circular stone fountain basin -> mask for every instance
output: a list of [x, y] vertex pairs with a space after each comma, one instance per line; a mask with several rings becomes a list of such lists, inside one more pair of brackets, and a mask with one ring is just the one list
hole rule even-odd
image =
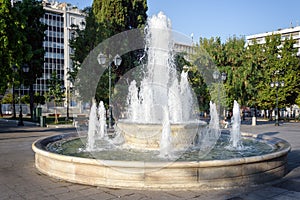
[[[141, 149], [148, 150], [156, 150], [160, 148], [160, 141], [161, 141], [163, 125], [161, 124], [137, 123], [119, 120], [116, 125], [118, 130], [123, 136], [125, 141], [125, 145], [131, 148]], [[172, 148], [177, 149], [185, 149], [189, 147], [193, 142], [196, 135], [198, 133], [198, 129], [200, 129], [207, 125], [205, 121], [194, 121], [196, 122], [179, 123], [170, 125], [171, 132], [172, 138], [171, 144]]]
[[281, 139], [259, 135], [247, 134], [243, 133], [243, 137], [249, 138], [262, 141], [272, 145], [275, 150], [273, 152], [258, 156], [220, 160], [192, 161], [165, 161], [157, 162], [135, 161], [113, 160], [103, 160], [62, 155], [50, 152], [46, 150], [46, 145], [63, 139], [74, 138], [77, 134], [70, 134], [54, 136], [38, 140], [32, 145], [33, 150], [35, 153], [35, 164], [38, 170], [47, 175], [64, 180], [76, 183], [115, 188], [140, 189], [163, 190], [177, 190], [200, 189], [222, 188], [246, 186], [251, 186], [268, 182], [278, 179], [284, 176], [286, 172], [287, 159], [287, 155], [290, 150], [290, 144]]

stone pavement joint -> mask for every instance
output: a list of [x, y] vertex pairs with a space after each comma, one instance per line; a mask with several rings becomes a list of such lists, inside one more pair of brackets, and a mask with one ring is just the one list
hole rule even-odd
[[288, 174], [282, 179], [272, 183], [255, 187], [226, 189], [220, 190], [194, 191], [143, 191], [137, 190], [115, 189], [82, 185], [59, 180], [49, 177], [41, 173], [35, 168], [34, 161], [34, 154], [31, 148], [31, 144], [40, 137], [43, 137], [77, 131], [73, 128], [45, 128], [37, 127], [33, 124], [27, 124], [23, 127], [17, 127], [15, 122], [0, 119], [0, 200], [12, 199], [13, 200], [37, 200], [41, 199], [46, 200], [92, 200], [99, 199], [103, 200], [128, 199], [138, 200], [151, 199], [193, 199], [210, 200], [214, 199], [227, 200], [267, 200], [271, 199], [282, 200], [300, 200], [300, 123], [285, 123], [278, 127], [270, 123], [261, 123], [255, 127], [244, 123], [241, 127], [243, 132], [248, 132], [258, 134], [262, 134], [281, 138], [286, 140], [292, 145], [292, 150], [288, 157]]

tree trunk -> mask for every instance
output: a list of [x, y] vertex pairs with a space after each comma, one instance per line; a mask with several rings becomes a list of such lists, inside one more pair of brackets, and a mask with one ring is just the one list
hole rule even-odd
[[3, 117], [2, 108], [2, 103], [0, 101], [0, 116]]
[[54, 104], [55, 112], [54, 117], [55, 115], [55, 122], [53, 123], [58, 124], [58, 120], [57, 113], [56, 103], [54, 99]]
[[34, 103], [34, 97], [33, 84], [30, 84], [29, 94], [30, 98], [30, 111], [31, 121], [33, 121], [33, 117]]
[[17, 118], [16, 117], [16, 113], [15, 100], [15, 95], [14, 84], [13, 82], [13, 86], [12, 84], [13, 88], [12, 102], [13, 108], [13, 119]]

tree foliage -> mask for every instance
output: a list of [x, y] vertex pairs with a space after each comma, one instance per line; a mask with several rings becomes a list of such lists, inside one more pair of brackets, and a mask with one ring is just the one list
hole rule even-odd
[[22, 64], [27, 64], [30, 68], [29, 72], [26, 74], [24, 83], [29, 87], [29, 93], [30, 113], [33, 120], [34, 99], [34, 95], [33, 84], [35, 83], [36, 79], [42, 76], [44, 60], [44, 53], [43, 43], [45, 34], [44, 33], [46, 29], [46, 25], [41, 22], [40, 20], [43, 16], [45, 12], [42, 5], [41, 1], [33, 0], [23, 0], [22, 2], [15, 5], [16, 8], [23, 17], [21, 18], [25, 21], [23, 23], [25, 27], [22, 33], [25, 35], [26, 39], [23, 45], [23, 49], [22, 53], [23, 55], [23, 59]]
[[61, 103], [64, 97], [64, 91], [62, 87], [62, 80], [60, 79], [59, 78], [55, 72], [53, 74], [52, 72], [51, 78], [47, 81], [49, 85], [49, 87], [48, 85], [49, 90], [48, 94], [51, 100], [54, 100], [55, 103]]
[[61, 103], [63, 100], [65, 92], [64, 93], [64, 88], [62, 88], [62, 84], [63, 80], [61, 80], [57, 75], [55, 71], [53, 74], [52, 72], [51, 78], [47, 81], [49, 85], [48, 87], [49, 91], [45, 94], [44, 95], [45, 99], [52, 100], [54, 101], [55, 113], [55, 123], [58, 123], [58, 118], [56, 105], [59, 103]]
[[[75, 80], [82, 63], [89, 53], [100, 43], [112, 36], [121, 32], [144, 26], [147, 17], [146, 13], [147, 9], [147, 5], [146, 0], [94, 0], [92, 8], [85, 8], [86, 18], [85, 30], [81, 30], [77, 27], [74, 27], [74, 38], [70, 41], [70, 45], [74, 50], [74, 56], [72, 57], [73, 63], [73, 69], [70, 73], [72, 79]], [[139, 50], [138, 52], [130, 52], [125, 55], [122, 55], [122, 63], [118, 69], [112, 70], [112, 86], [124, 74], [135, 66], [135, 61], [140, 54]], [[107, 106], [108, 101], [108, 70], [105, 70], [98, 83], [96, 95], [97, 102], [98, 101], [103, 99]], [[109, 55], [109, 51], [104, 50], [102, 53]], [[86, 91], [79, 91], [79, 93], [83, 93]], [[88, 96], [87, 94], [82, 96]]]
[[30, 107], [31, 115], [33, 112], [33, 103], [34, 99], [33, 88], [33, 84], [37, 78], [41, 76], [44, 59], [44, 51], [43, 47], [44, 33], [46, 27], [40, 20], [44, 14], [43, 5], [42, 7], [41, 1], [33, 0], [26, 0], [14, 2], [13, 7], [10, 0], [2, 0], [0, 6], [0, 46], [1, 44], [0, 53], [0, 58], [2, 62], [2, 65], [0, 69], [1, 74], [0, 87], [0, 94], [4, 94], [8, 86], [7, 82], [12, 82], [13, 78], [13, 73], [11, 67], [14, 65], [18, 67], [18, 70], [22, 70], [22, 66], [26, 64], [30, 66], [30, 71], [17, 79], [18, 83], [23, 83], [29, 87], [30, 103]]
[[8, 86], [8, 82], [12, 81], [12, 71], [11, 66], [17, 63], [21, 63], [23, 58], [22, 53], [20, 53], [24, 47], [23, 45], [25, 40], [24, 34], [22, 33], [25, 27], [25, 25], [23, 22], [21, 14], [15, 9], [17, 8], [12, 7], [10, 0], [1, 0], [0, 9], [0, 55], [1, 63], [0, 72], [1, 76], [0, 83], [0, 92], [3, 96]]
[[[219, 71], [227, 73], [227, 78], [224, 84], [226, 95], [226, 106], [231, 109], [233, 100], [238, 100], [241, 105], [245, 106], [254, 107], [271, 110], [275, 108], [276, 104], [276, 94], [278, 91], [278, 100], [280, 107], [290, 106], [299, 102], [300, 86], [300, 80], [298, 79], [300, 71], [299, 57], [297, 57], [297, 50], [294, 46], [295, 42], [290, 36], [282, 39], [281, 35], [271, 35], [265, 38], [265, 43], [259, 44], [254, 40], [251, 45], [245, 45], [244, 38], [231, 37], [225, 43], [221, 43], [220, 38], [210, 38], [212, 39], [200, 38], [199, 44], [198, 48], [203, 48], [205, 52], [196, 53], [194, 63], [199, 62], [199, 55], [202, 55], [202, 61], [204, 64], [204, 54], [207, 53]], [[271, 82], [284, 82], [284, 86], [273, 89], [270, 85]], [[207, 65], [212, 67], [213, 65]]]

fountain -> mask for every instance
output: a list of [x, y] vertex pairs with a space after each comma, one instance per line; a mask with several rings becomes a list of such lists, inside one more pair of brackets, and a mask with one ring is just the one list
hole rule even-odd
[[[144, 149], [161, 149], [168, 158], [171, 151], [188, 148], [193, 141], [199, 129], [207, 123], [197, 120], [196, 115], [192, 116], [196, 102], [194, 100], [192, 91], [188, 82], [187, 72], [183, 71], [179, 79], [172, 56], [173, 42], [171, 39], [172, 36], [170, 20], [160, 12], [158, 15], [151, 18], [148, 23], [147, 30], [145, 51], [147, 51], [148, 61], [144, 71], [144, 76], [140, 82], [140, 88], [136, 80], [132, 80], [129, 87], [127, 101], [127, 116], [125, 120], [119, 120], [116, 125], [121, 132], [125, 139], [125, 143], [131, 148]], [[167, 154], [166, 149], [169, 149]]]
[[241, 119], [240, 115], [240, 111], [239, 104], [238, 105], [237, 101], [234, 101], [233, 111], [233, 115], [231, 121], [232, 121], [231, 138], [230, 140], [231, 144], [232, 147], [237, 149], [241, 149], [243, 148], [241, 142], [240, 124]]
[[197, 118], [196, 111], [197, 106], [193, 96], [193, 92], [188, 82], [187, 72], [177, 73], [172, 57], [171, 21], [164, 15], [160, 13], [148, 20], [147, 33], [145, 40], [148, 60], [140, 80], [131, 80], [128, 85], [128, 90], [125, 104], [124, 117], [119, 117], [116, 121], [114, 135], [108, 136], [105, 124], [105, 110], [102, 101], [98, 106], [93, 102], [91, 109], [87, 134], [69, 134], [59, 135], [37, 140], [32, 146], [35, 153], [35, 163], [38, 170], [47, 175], [72, 182], [84, 184], [117, 188], [163, 190], [176, 190], [222, 188], [257, 185], [278, 179], [284, 176], [286, 172], [287, 155], [290, 149], [290, 145], [286, 141], [276, 138], [246, 133], [240, 133], [239, 105], [235, 102], [233, 116], [233, 127], [230, 135], [221, 133], [216, 105], [211, 102], [210, 107], [211, 118], [208, 125]]

